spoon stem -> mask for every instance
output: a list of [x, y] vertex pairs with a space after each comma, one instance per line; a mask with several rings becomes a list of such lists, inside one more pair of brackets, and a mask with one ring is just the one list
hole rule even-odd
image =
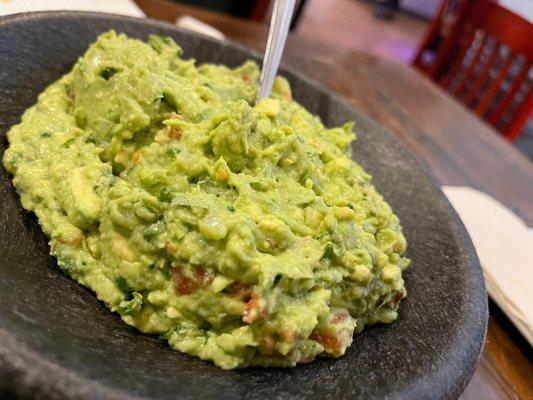
[[295, 4], [295, 0], [275, 0], [263, 62], [260, 76], [258, 93], [257, 91], [256, 103], [260, 100], [269, 96], [274, 82], [284, 49]]

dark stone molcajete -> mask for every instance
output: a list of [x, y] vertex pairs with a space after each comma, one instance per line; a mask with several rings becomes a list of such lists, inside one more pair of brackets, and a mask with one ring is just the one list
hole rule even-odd
[[[401, 303], [399, 319], [391, 325], [374, 327], [357, 336], [347, 354], [339, 359], [324, 359], [292, 369], [268, 369], [256, 368], [228, 371], [172, 350], [154, 336], [143, 335], [125, 324], [83, 287], [61, 274], [49, 251], [46, 238], [33, 215], [23, 210], [8, 173], [2, 169], [0, 183], [0, 397], [61, 399], [234, 398], [258, 399], [267, 398], [300, 399], [321, 398], [432, 399], [457, 397], [471, 378], [481, 352], [487, 324], [487, 298], [477, 257], [463, 226], [440, 191], [406, 151], [377, 125], [353, 109], [344, 101], [289, 70], [282, 73], [291, 81], [296, 99], [323, 119], [327, 126], [339, 125], [347, 120], [355, 120], [358, 136], [353, 155], [374, 177], [375, 184], [400, 217], [409, 245], [408, 255], [414, 262], [405, 275], [409, 297]], [[98, 34], [111, 28], [144, 39], [151, 33], [170, 35], [183, 46], [186, 55], [199, 61], [236, 65], [256, 55], [241, 47], [208, 39], [159, 22], [102, 14], [75, 12], [51, 12], [15, 15], [0, 19], [0, 130], [2, 154], [6, 144], [5, 134], [48, 84], [67, 72]]]

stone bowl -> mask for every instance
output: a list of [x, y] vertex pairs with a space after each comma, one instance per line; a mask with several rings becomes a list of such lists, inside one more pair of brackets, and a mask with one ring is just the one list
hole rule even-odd
[[[348, 120], [355, 120], [358, 138], [354, 146], [354, 158], [373, 175], [375, 185], [400, 217], [409, 246], [408, 255], [414, 261], [404, 275], [409, 295], [401, 304], [398, 320], [389, 325], [375, 326], [356, 336], [352, 345], [341, 359], [322, 359], [290, 369], [258, 368], [224, 371], [207, 362], [174, 351], [154, 336], [145, 335], [126, 325], [90, 292], [60, 272], [34, 215], [23, 210], [8, 173], [0, 167], [0, 398], [64, 399], [230, 399], [234, 398], [327, 399], [449, 399], [458, 397], [469, 381], [479, 360], [487, 327], [487, 298], [480, 266], [471, 242], [460, 220], [440, 190], [402, 146], [375, 123], [339, 97], [289, 69], [280, 71], [292, 84], [295, 99], [321, 118], [326, 126], [338, 125]], [[235, 66], [247, 59], [259, 59], [257, 54], [235, 44], [217, 41], [151, 20], [96, 13], [74, 12], [46, 12], [21, 14], [0, 18], [0, 152], [6, 148], [6, 133], [46, 86], [67, 72], [98, 34], [110, 29], [143, 39], [149, 34], [171, 35], [184, 49], [186, 57], [194, 57], [200, 62], [220, 63]]]

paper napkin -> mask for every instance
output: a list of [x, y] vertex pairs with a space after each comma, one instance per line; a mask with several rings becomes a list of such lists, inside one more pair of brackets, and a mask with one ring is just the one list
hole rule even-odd
[[532, 232], [521, 219], [489, 195], [467, 187], [459, 187], [443, 186], [443, 191], [459, 215], [471, 237], [479, 258], [483, 271], [488, 292], [491, 297], [506, 314], [533, 347], [533, 236]]

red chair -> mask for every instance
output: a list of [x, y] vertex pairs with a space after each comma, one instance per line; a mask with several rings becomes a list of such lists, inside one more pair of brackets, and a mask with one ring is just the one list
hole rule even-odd
[[[434, 21], [414, 61], [413, 65], [463, 102], [475, 112], [503, 133], [506, 138], [513, 140], [518, 136], [533, 110], [533, 24], [494, 2], [487, 0], [465, 0], [462, 4], [452, 26], [436, 50], [434, 60], [429, 63], [423, 58], [428, 49], [428, 44], [434, 39], [439, 23]], [[450, 0], [444, 0], [437, 16], [442, 19]]]
[[464, 14], [467, 6], [471, 4], [471, 0], [442, 0], [430, 25], [425, 37], [418, 50], [412, 62], [413, 65], [425, 74], [428, 75], [435, 60], [436, 52], [439, 46], [449, 33], [451, 28], [460, 16]]

